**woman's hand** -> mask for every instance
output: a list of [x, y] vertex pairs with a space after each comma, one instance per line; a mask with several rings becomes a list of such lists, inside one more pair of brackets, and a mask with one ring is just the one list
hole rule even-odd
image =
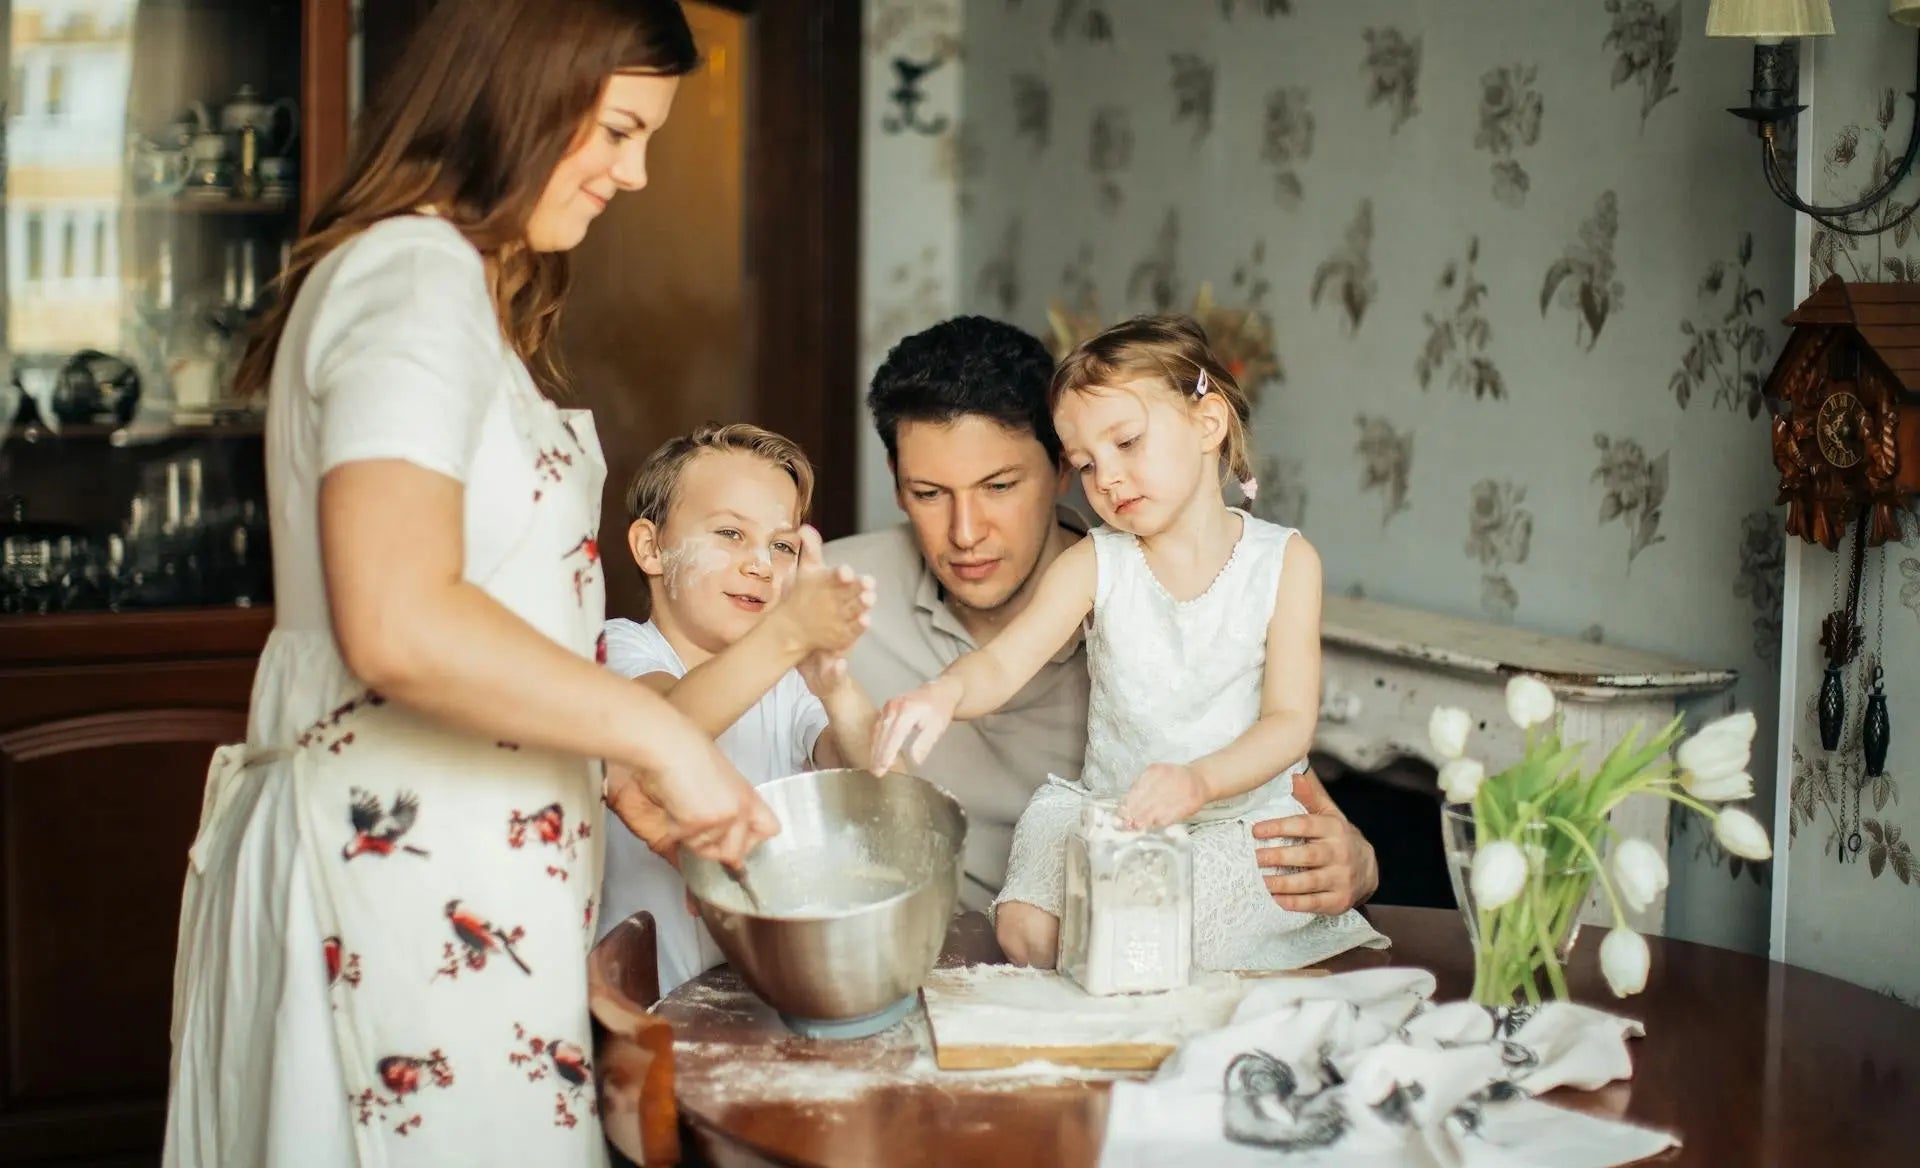
[[608, 765], [606, 797], [609, 808], [655, 852], [667, 857], [677, 846], [735, 868], [739, 867], [755, 845], [780, 831], [779, 823], [761, 797], [711, 741], [692, 731], [682, 735], [675, 731], [654, 742], [654, 757], [646, 767]]
[[1157, 763], [1148, 767], [1133, 783], [1117, 809], [1130, 827], [1137, 829], [1153, 829], [1181, 822], [1196, 814], [1209, 799], [1207, 785], [1202, 775], [1191, 766]]
[[962, 695], [959, 683], [944, 675], [887, 702], [874, 726], [872, 755], [869, 769], [878, 776], [890, 770], [911, 736], [913, 745], [907, 751], [910, 761], [916, 765], [924, 762], [934, 745], [950, 724]]

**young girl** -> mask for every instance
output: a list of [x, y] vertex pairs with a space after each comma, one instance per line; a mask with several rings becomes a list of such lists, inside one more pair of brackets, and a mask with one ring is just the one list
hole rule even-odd
[[1143, 317], [1117, 325], [1077, 346], [1057, 370], [1048, 395], [1064, 453], [1104, 525], [1059, 557], [1046, 572], [1030, 605], [987, 645], [960, 658], [936, 679], [888, 703], [874, 729], [872, 766], [884, 771], [913, 737], [909, 758], [922, 761], [951, 720], [986, 716], [1008, 700], [1087, 617], [1091, 689], [1084, 774], [1078, 784], [1053, 776], [1037, 790], [1016, 827], [1006, 882], [995, 905], [996, 934], [1010, 960], [1031, 965], [1054, 965], [1064, 880], [1064, 841], [1086, 799], [1111, 800], [1134, 827], [1188, 823], [1194, 845], [1194, 961], [1206, 969], [1293, 969], [1359, 945], [1386, 944], [1355, 911], [1328, 918], [1275, 906], [1257, 867], [1251, 823], [1305, 812], [1292, 793], [1292, 776], [1304, 770], [1318, 711], [1321, 572], [1317, 553], [1298, 533], [1225, 505], [1222, 463], [1250, 500], [1256, 490], [1247, 452], [1248, 400], [1193, 321], [1178, 317]]
[[[818, 535], [803, 523], [815, 481], [810, 463], [795, 442], [755, 426], [708, 424], [660, 446], [638, 470], [627, 492], [630, 550], [648, 585], [647, 621], [609, 620], [605, 627], [607, 667], [659, 693], [716, 740], [724, 756], [754, 785], [812, 768], [865, 765], [874, 709], [846, 671], [843, 654], [867, 627], [873, 581], [821, 564]], [[655, 918], [661, 993], [669, 991], [723, 959], [701, 922], [688, 912], [674, 854], [615, 826], [607, 842], [600, 932], [644, 908]]]

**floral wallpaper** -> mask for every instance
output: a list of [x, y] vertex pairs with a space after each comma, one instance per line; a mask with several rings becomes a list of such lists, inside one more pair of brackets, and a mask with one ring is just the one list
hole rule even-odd
[[[1779, 554], [1797, 583], [1798, 605], [1787, 612], [1781, 654], [1783, 675], [1791, 678], [1792, 739], [1782, 769], [1788, 781], [1778, 796], [1789, 837], [1783, 896], [1785, 930], [1775, 941], [1782, 959], [1821, 970], [1920, 1005], [1920, 864], [1914, 850], [1920, 839], [1920, 737], [1911, 715], [1920, 698], [1920, 525], [1907, 524], [1907, 538], [1867, 552], [1860, 582], [1859, 618], [1865, 649], [1842, 674], [1848, 712], [1837, 749], [1824, 750], [1815, 713], [1825, 662], [1819, 642], [1820, 625], [1849, 582], [1850, 542], [1836, 555], [1796, 539], [1778, 547], [1750, 536], [1755, 561]], [[1886, 24], [1886, 5], [1875, 0], [1833, 0], [1836, 36], [1820, 39], [1801, 61], [1802, 77], [1813, 76], [1815, 97], [1800, 122], [1800, 141], [1813, 151], [1811, 199], [1820, 204], [1850, 203], [1880, 186], [1890, 161], [1905, 149], [1911, 123], [1914, 33]], [[1890, 200], [1846, 221], [1865, 235], [1844, 235], [1799, 217], [1797, 288], [1809, 290], [1832, 274], [1858, 282], [1920, 280], [1920, 233], [1903, 216], [1920, 196], [1920, 180], [1909, 178], [1895, 189]], [[1883, 686], [1893, 718], [1890, 748], [1882, 775], [1867, 775], [1860, 746], [1860, 724], [1875, 661], [1885, 664]], [[1724, 312], [1735, 305], [1722, 293]]]
[[[961, 117], [963, 0], [866, 0], [864, 39], [861, 340], [859, 434], [859, 524], [863, 530], [896, 522], [899, 516], [882, 447], [864, 407], [864, 387], [893, 344], [906, 335], [955, 313], [961, 300], [960, 237], [962, 181], [981, 155]], [[1007, 263], [995, 274], [976, 262], [983, 310], [1006, 315], [1017, 302], [1019, 271]], [[1047, 146], [1050, 114], [1042, 97], [1040, 109], [1026, 111], [1023, 131]], [[1004, 224], [998, 245], [1019, 249], [1021, 224]]]
[[[1328, 591], [1650, 649], [1741, 673], [1735, 692], [1701, 703], [1702, 716], [1739, 703], [1761, 716], [1755, 772], [1761, 799], [1771, 798], [1785, 558], [1759, 386], [1779, 349], [1795, 285], [1793, 219], [1765, 190], [1750, 130], [1724, 111], [1747, 97], [1750, 45], [1704, 37], [1705, 0], [1492, 0], [1450, 7], [1411, 0], [973, 0], [964, 11], [961, 118], [980, 147], [959, 214], [960, 306], [1023, 323], [1060, 345], [1132, 312], [1207, 309], [1261, 382], [1254, 422], [1262, 513], [1303, 527], [1325, 558]], [[1675, 834], [1668, 931], [1679, 936], [1756, 950], [1767, 944], [1770, 869], [1737, 866], [1706, 837]], [[1887, 127], [1877, 122], [1876, 90], [1847, 108], [1860, 130], [1851, 184], [1869, 175], [1879, 139], [1903, 142], [1904, 108]], [[1920, 636], [1920, 549], [1890, 563], [1893, 610]], [[1874, 812], [1905, 832], [1883, 848], [1885, 874], [1920, 828]], [[1839, 244], [1838, 262], [1870, 259]]]

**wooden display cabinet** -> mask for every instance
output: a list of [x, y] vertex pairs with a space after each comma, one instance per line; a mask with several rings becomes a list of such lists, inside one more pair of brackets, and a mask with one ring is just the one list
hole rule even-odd
[[[223, 393], [245, 328], [268, 296], [285, 247], [343, 165], [348, 131], [351, 0], [12, 0], [3, 26], [10, 79], [0, 273], [0, 593], [0, 1164], [157, 1163], [168, 1075], [172, 975], [181, 888], [212, 748], [243, 739], [255, 662], [273, 621], [259, 414]], [[129, 368], [140, 384], [137, 400], [125, 403]]]

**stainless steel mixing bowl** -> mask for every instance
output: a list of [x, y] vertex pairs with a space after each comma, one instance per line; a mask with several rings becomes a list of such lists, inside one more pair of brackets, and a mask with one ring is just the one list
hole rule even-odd
[[702, 917], [722, 952], [749, 987], [801, 1034], [853, 1037], [905, 1015], [939, 953], [956, 903], [966, 826], [965, 813], [953, 797], [927, 780], [896, 773], [879, 777], [855, 768], [801, 773], [757, 788], [782, 823], [780, 834], [756, 847], [744, 870], [761, 910], [753, 911], [742, 889], [719, 864], [683, 852], [681, 870]]

